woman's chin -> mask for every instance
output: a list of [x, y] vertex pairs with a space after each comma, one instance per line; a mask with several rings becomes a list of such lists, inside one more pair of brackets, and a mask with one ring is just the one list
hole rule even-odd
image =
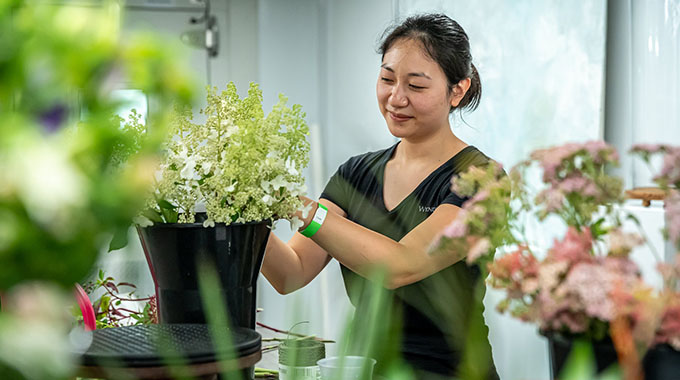
[[404, 138], [409, 136], [410, 134], [403, 130], [403, 128], [395, 128], [389, 127], [388, 129], [391, 135], [392, 135], [397, 138]]

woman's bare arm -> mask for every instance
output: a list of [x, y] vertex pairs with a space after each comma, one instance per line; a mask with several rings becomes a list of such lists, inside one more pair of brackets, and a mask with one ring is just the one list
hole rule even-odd
[[[288, 243], [284, 242], [272, 233], [270, 234], [261, 271], [274, 288], [281, 294], [287, 294], [304, 286], [314, 279], [328, 263], [331, 258], [326, 251], [310, 239], [305, 237], [299, 233], [295, 234]], [[324, 204], [329, 210], [329, 214], [333, 213], [339, 218], [345, 218], [347, 214], [339, 207], [326, 199], [321, 199], [320, 203]]]
[[[397, 242], [381, 234], [368, 229], [336, 214], [329, 212], [322, 226], [311, 239], [322, 249], [341, 263], [362, 276], [369, 278], [379, 269], [385, 272], [385, 286], [393, 289], [419, 281], [465, 258], [466, 252], [453, 252], [433, 254], [428, 253], [432, 242], [441, 231], [456, 218], [460, 208], [449, 204], [442, 204], [429, 217]], [[300, 239], [304, 239], [300, 234]]]

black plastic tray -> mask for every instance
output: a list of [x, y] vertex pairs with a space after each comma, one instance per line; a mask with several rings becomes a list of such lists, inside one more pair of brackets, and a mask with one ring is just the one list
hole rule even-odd
[[[173, 364], [197, 364], [215, 361], [221, 357], [213, 344], [210, 330], [208, 325], [200, 324], [160, 324], [156, 325], [141, 325], [102, 329], [93, 331], [93, 340], [89, 348], [81, 356], [83, 365], [89, 366], [100, 365], [128, 367], [152, 367]], [[254, 353], [261, 349], [261, 335], [254, 330], [240, 327], [230, 329], [226, 328], [232, 338], [232, 349], [224, 354], [229, 358], [243, 357]]]

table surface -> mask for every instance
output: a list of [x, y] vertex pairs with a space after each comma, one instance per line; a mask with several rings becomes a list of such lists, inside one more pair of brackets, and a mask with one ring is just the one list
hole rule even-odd
[[[262, 353], [262, 358], [255, 366], [259, 368], [278, 370], [278, 349], [272, 349], [266, 351]], [[257, 326], [256, 330], [262, 337], [262, 339], [281, 338], [286, 336], [264, 328]], [[278, 342], [262, 341], [262, 348], [269, 346], [278, 345]]]

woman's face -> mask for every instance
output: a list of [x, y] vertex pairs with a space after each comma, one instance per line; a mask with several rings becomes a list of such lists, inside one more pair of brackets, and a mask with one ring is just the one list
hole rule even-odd
[[448, 118], [450, 107], [458, 105], [467, 88], [461, 92], [460, 86], [454, 86], [453, 91], [449, 92], [447, 79], [441, 67], [425, 53], [420, 42], [408, 38], [396, 41], [384, 55], [376, 88], [379, 106], [390, 131], [395, 137], [417, 139], [429, 136], [443, 128], [449, 128]]

